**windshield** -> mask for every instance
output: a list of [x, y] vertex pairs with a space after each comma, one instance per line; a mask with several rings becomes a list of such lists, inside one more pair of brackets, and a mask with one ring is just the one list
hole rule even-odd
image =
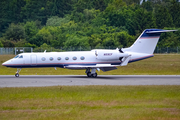
[[22, 55], [18, 58], [23, 58], [23, 55]]
[[13, 58], [18, 58], [20, 56], [18, 55]]

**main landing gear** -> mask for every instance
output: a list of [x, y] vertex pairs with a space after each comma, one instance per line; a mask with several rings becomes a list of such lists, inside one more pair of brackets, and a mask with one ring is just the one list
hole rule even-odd
[[88, 70], [87, 68], [85, 73], [87, 74], [87, 77], [92, 77], [96, 78], [97, 76], [96, 69], [92, 69], [91, 72], [89, 67]]
[[15, 77], [19, 77], [19, 73], [21, 70], [21, 68], [17, 68], [17, 73], [16, 71]]

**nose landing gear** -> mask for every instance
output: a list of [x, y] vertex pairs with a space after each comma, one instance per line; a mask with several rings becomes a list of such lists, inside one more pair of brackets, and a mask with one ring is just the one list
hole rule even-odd
[[19, 77], [19, 73], [21, 70], [21, 68], [17, 68], [17, 73], [16, 71], [15, 77]]

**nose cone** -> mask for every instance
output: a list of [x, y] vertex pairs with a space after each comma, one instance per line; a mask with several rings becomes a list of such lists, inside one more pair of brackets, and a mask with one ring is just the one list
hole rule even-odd
[[7, 66], [11, 64], [11, 60], [9, 60], [3, 63], [2, 62], [2, 66]]
[[3, 63], [2, 62], [2, 66], [6, 66], [7, 62], [7, 61]]

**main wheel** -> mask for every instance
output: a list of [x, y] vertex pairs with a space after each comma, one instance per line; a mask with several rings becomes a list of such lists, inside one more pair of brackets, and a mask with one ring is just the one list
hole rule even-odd
[[97, 73], [92, 74], [90, 75], [95, 78], [96, 76], [97, 78]]
[[19, 77], [19, 74], [17, 73], [16, 72], [15, 77]]
[[88, 72], [87, 75], [89, 77], [91, 77], [91, 72]]

